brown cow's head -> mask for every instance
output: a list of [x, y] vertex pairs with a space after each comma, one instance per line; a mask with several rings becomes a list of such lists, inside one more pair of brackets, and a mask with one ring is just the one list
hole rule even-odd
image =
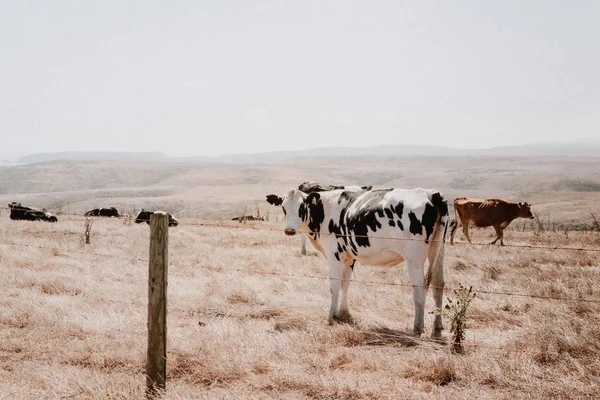
[[534, 219], [535, 218], [533, 215], [531, 211], [531, 204], [530, 204], [526, 202], [520, 202], [518, 203], [519, 217], [524, 218]]

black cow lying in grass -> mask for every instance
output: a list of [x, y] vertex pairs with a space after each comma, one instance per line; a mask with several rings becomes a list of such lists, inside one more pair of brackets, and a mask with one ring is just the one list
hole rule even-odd
[[235, 221], [239, 221], [240, 223], [244, 221], [265, 221], [264, 217], [257, 217], [250, 215], [245, 216], [235, 217], [230, 220]]
[[118, 217], [120, 216], [118, 211], [115, 207], [112, 207], [108, 208], [100, 208], [94, 209], [89, 211], [84, 214], [86, 216], [91, 216], [112, 217]]
[[[140, 223], [145, 222], [150, 225], [150, 216], [155, 213], [152, 211], [147, 211], [143, 209], [142, 209], [135, 219], [135, 223]], [[174, 226], [172, 227], [178, 226], [179, 221], [170, 214], [168, 214], [169, 220], [169, 224], [168, 222], [169, 227]]]
[[52, 222], [58, 222], [57, 217], [49, 213], [44, 210], [43, 211], [20, 205], [22, 204], [14, 202], [8, 205], [11, 211], [10, 215], [10, 219], [15, 220], [43, 221]]

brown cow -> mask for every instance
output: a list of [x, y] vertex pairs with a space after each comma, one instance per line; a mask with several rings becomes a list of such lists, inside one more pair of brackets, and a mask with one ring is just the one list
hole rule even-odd
[[452, 224], [450, 244], [453, 244], [455, 231], [458, 226], [462, 224], [465, 237], [471, 243], [468, 232], [469, 223], [473, 223], [477, 227], [484, 227], [493, 226], [498, 237], [490, 243], [494, 244], [499, 240], [503, 247], [503, 230], [509, 225], [511, 221], [517, 218], [526, 218], [533, 219], [530, 204], [521, 202], [515, 203], [498, 199], [480, 199], [458, 198], [454, 200], [455, 220]]

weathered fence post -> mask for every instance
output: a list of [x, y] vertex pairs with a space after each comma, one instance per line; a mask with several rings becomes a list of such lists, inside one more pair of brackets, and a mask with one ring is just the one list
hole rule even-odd
[[91, 229], [93, 224], [93, 220], [90, 218], [86, 218], [85, 223], [85, 233], [84, 231], [85, 242], [86, 244], [90, 244]]
[[166, 373], [167, 297], [168, 255], [168, 215], [164, 212], [155, 212], [150, 219], [149, 277], [148, 282], [148, 341], [146, 375], [146, 396], [150, 399], [164, 392], [166, 385]]

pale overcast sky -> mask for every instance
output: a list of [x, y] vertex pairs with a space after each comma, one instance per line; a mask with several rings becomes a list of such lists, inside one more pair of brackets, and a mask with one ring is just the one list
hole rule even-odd
[[318, 0], [242, 1], [14, 1], [0, 0], [0, 154], [27, 154], [37, 152], [84, 150], [115, 151], [162, 151], [171, 156], [214, 155], [333, 146], [365, 146], [387, 144], [432, 144], [454, 147], [487, 147], [554, 140], [600, 141], [600, 1], [441, 1]]

